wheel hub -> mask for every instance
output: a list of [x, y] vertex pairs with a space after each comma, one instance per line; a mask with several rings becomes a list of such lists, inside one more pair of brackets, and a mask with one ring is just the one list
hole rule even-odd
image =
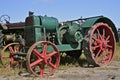
[[107, 44], [105, 40], [103, 39], [104, 40], [100, 40], [100, 48], [103, 52], [107, 47]]

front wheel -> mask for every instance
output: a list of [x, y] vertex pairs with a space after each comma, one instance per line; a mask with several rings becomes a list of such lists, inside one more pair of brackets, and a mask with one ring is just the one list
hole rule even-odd
[[48, 41], [41, 41], [37, 42], [30, 47], [27, 53], [26, 59], [28, 60], [26, 62], [28, 70], [36, 76], [41, 77], [49, 76], [53, 74], [58, 67], [59, 65], [60, 59], [60, 55], [58, 50], [55, 44], [52, 43]]

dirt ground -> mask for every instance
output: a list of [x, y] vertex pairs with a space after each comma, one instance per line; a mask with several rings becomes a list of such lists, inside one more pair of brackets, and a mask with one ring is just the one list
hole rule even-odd
[[54, 73], [55, 74], [47, 78], [29, 77], [31, 76], [22, 76], [14, 72], [14, 75], [9, 75], [5, 76], [7, 75], [2, 75], [0, 76], [0, 80], [120, 80], [120, 61], [112, 61], [111, 64], [107, 65], [109, 66], [101, 67], [83, 67], [77, 66], [76, 68], [76, 66], [61, 70], [58, 70]]

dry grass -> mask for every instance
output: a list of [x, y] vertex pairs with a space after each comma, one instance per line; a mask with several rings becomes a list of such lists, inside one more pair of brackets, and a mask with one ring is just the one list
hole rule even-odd
[[5, 77], [9, 76], [16, 75], [19, 73], [20, 69], [12, 69], [4, 68], [0, 68], [0, 75], [1, 75]]
[[117, 43], [116, 45], [116, 49], [115, 54], [113, 60], [120, 60], [120, 43]]

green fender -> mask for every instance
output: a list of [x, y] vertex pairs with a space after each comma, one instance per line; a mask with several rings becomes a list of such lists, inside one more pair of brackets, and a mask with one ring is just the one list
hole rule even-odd
[[108, 24], [110, 26], [114, 33], [116, 40], [117, 43], [119, 40], [117, 30], [114, 24], [109, 18], [101, 16], [98, 17], [90, 18], [86, 19], [86, 21], [81, 25], [81, 29], [82, 27], [84, 29], [85, 27], [85, 29], [90, 28], [95, 24], [98, 23], [102, 22]]

